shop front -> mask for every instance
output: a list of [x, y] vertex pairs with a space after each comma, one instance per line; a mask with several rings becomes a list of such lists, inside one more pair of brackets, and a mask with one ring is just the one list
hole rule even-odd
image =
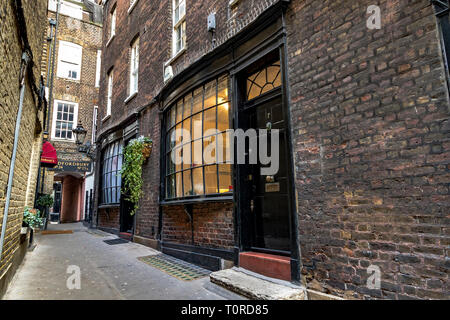
[[162, 182], [161, 248], [163, 252], [194, 262], [212, 270], [217, 270], [234, 264], [268, 276], [296, 282], [300, 279], [299, 255], [296, 208], [294, 194], [292, 152], [286, 70], [285, 33], [282, 16], [283, 10], [282, 5], [274, 7], [258, 18], [253, 28], [239, 34], [177, 76], [163, 91], [162, 158], [161, 174]]

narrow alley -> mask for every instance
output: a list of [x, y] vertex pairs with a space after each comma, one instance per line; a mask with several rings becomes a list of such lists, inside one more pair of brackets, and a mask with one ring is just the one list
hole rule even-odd
[[[35, 248], [27, 254], [25, 259], [15, 275], [9, 288], [3, 299], [8, 300], [24, 299], [41, 300], [80, 300], [104, 300], [131, 299], [136, 300], [149, 299], [156, 300], [161, 299], [166, 300], [217, 300], [230, 299], [237, 300], [243, 298], [209, 282], [208, 275], [193, 281], [180, 280], [139, 260], [137, 258], [160, 255], [159, 251], [134, 243], [127, 243], [115, 245], [108, 245], [104, 240], [112, 240], [118, 237], [100, 231], [87, 229], [81, 222], [72, 224], [49, 225], [49, 232], [59, 231], [64, 233], [67, 229], [73, 233], [51, 234], [37, 234], [35, 240]], [[67, 272], [69, 266], [79, 266], [81, 273], [81, 288], [69, 290], [67, 286], [67, 279], [72, 275]]]

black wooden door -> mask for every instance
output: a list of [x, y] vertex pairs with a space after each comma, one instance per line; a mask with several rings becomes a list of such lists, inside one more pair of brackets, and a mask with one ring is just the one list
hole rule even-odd
[[[271, 165], [262, 165], [258, 156], [258, 164], [251, 165], [246, 164], [245, 176], [246, 184], [249, 189], [247, 193], [248, 201], [243, 202], [249, 206], [244, 210], [250, 234], [251, 250], [264, 251], [282, 254], [290, 254], [289, 188], [287, 148], [286, 139], [286, 128], [283, 111], [281, 95], [277, 95], [271, 99], [259, 102], [254, 100], [251, 106], [244, 106], [243, 117], [247, 122], [247, 129], [256, 129], [259, 149], [261, 145], [261, 138], [266, 140], [270, 156], [272, 150], [271, 137], [275, 129], [279, 131], [279, 167], [277, 172], [272, 175], [263, 175], [260, 169]], [[267, 136], [262, 135], [259, 129], [267, 129]], [[246, 153], [255, 152], [248, 150], [250, 145], [248, 143]]]

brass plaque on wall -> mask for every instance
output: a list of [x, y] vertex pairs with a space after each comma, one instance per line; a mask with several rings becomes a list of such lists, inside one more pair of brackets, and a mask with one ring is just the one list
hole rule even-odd
[[280, 190], [280, 183], [267, 183], [265, 186], [265, 192], [279, 192]]

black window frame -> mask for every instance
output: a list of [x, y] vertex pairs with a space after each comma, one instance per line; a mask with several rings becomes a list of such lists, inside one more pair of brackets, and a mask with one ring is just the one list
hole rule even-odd
[[[101, 175], [100, 179], [101, 183], [100, 202], [100, 206], [120, 205], [121, 199], [121, 193], [122, 181], [120, 172], [122, 168], [123, 164], [123, 153], [124, 145], [122, 139], [118, 139], [108, 144], [102, 151], [101, 162]], [[117, 165], [115, 169], [116, 170], [112, 170], [112, 164], [116, 156], [117, 158]], [[115, 189], [116, 195], [116, 201], [114, 202], [112, 201], [113, 197], [112, 190]], [[104, 180], [109, 178], [110, 180], [109, 186], [106, 186], [106, 180]], [[117, 153], [115, 153], [115, 146], [117, 146]], [[112, 184], [113, 176], [115, 184]], [[109, 161], [111, 161], [111, 166], [109, 165]], [[110, 154], [111, 147], [112, 150]], [[121, 164], [119, 167], [119, 163]]]
[[[234, 187], [232, 161], [224, 159], [221, 161], [216, 160], [213, 164], [205, 164], [203, 156], [205, 145], [205, 140], [212, 137], [226, 134], [228, 130], [232, 129], [232, 113], [231, 84], [231, 79], [229, 74], [222, 74], [195, 87], [179, 97], [168, 107], [164, 110], [163, 124], [164, 130], [162, 143], [164, 152], [163, 151], [162, 159], [164, 166], [162, 177], [163, 181], [163, 189], [162, 204], [174, 204], [206, 199], [218, 201], [232, 199]], [[170, 171], [168, 163], [172, 152], [179, 148], [183, 148], [190, 143], [191, 165], [188, 169], [182, 165], [181, 170], [177, 170], [175, 165], [175, 171]], [[190, 172], [191, 191], [194, 192], [194, 169], [201, 169], [203, 181], [203, 193], [199, 194], [185, 195], [185, 184], [184, 182], [185, 172]], [[187, 120], [190, 124], [190, 128], [191, 138], [189, 142], [182, 141], [179, 145], [169, 145], [171, 132], [181, 125], [181, 130]], [[205, 124], [205, 112], [215, 109], [216, 134], [204, 136]], [[206, 179], [205, 172], [207, 167], [215, 167], [216, 173], [216, 193], [206, 193]], [[220, 192], [220, 165], [228, 165], [230, 169], [230, 187], [227, 192]], [[228, 128], [219, 132], [218, 123], [219, 107], [228, 104]], [[205, 108], [206, 90], [207, 86], [215, 80], [215, 89], [216, 103]], [[202, 165], [192, 166], [194, 151], [193, 143], [201, 141], [202, 149]], [[193, 131], [193, 119], [201, 113], [202, 123], [201, 137], [194, 140]], [[220, 85], [225, 79], [228, 92], [226, 101], [219, 102], [219, 89]], [[195, 95], [201, 88], [202, 106], [200, 110], [194, 112]], [[177, 196], [177, 174], [181, 175], [182, 196]], [[169, 185], [169, 180], [173, 176], [174, 183], [173, 196], [169, 197], [168, 191]], [[190, 112], [188, 116], [184, 117], [186, 105], [186, 97], [190, 103]], [[182, 100], [181, 117], [178, 121], [177, 105]], [[169, 124], [169, 120], [173, 109], [175, 111], [174, 115], [176, 120], [173, 124]], [[218, 140], [215, 139], [216, 145]]]

